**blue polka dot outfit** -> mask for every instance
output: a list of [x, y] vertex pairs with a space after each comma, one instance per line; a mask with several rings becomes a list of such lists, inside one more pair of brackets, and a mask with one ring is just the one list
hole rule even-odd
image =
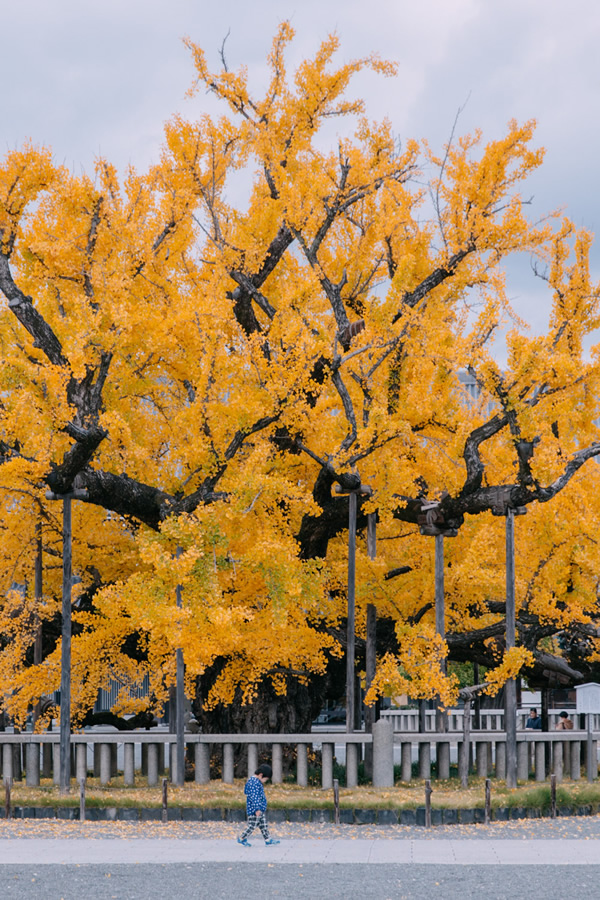
[[244, 789], [247, 799], [247, 815], [250, 816], [259, 811], [266, 812], [267, 808], [267, 800], [263, 785], [258, 777], [252, 776], [247, 781]]
[[247, 813], [248, 819], [246, 828], [239, 838], [239, 842], [245, 842], [250, 835], [254, 830], [258, 826], [265, 841], [271, 843], [277, 843], [279, 842], [270, 840], [268, 828], [265, 815], [267, 807], [267, 800], [263, 785], [260, 779], [255, 776], [251, 776], [247, 781], [244, 790], [247, 800]]

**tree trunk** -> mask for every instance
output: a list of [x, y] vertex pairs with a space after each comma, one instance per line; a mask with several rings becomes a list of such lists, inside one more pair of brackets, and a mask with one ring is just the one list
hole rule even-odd
[[[237, 689], [232, 703], [227, 706], [220, 704], [210, 711], [203, 708], [202, 697], [207, 695], [211, 679], [203, 675], [198, 681], [196, 702], [192, 705], [202, 733], [251, 734], [309, 733], [312, 722], [321, 709], [322, 698], [321, 679], [315, 679], [307, 684], [301, 684], [297, 678], [289, 677], [287, 681], [287, 694], [278, 696], [269, 683], [260, 684], [255, 701], [243, 705], [241, 691]], [[246, 745], [236, 745], [234, 753], [235, 772], [240, 777], [246, 774]], [[260, 761], [270, 762], [271, 746], [263, 744], [259, 747]], [[284, 771], [293, 764], [293, 752], [284, 753]], [[296, 750], [290, 746], [289, 751]]]

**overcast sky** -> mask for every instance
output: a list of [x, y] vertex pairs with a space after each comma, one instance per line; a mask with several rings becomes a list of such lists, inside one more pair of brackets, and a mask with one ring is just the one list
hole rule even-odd
[[[157, 160], [164, 122], [177, 110], [191, 117], [211, 101], [204, 95], [184, 99], [195, 73], [181, 38], [188, 36], [206, 50], [211, 66], [218, 68], [218, 51], [227, 32], [226, 55], [231, 68], [245, 62], [259, 89], [265, 79], [265, 59], [279, 21], [289, 18], [297, 33], [290, 55], [291, 64], [314, 52], [321, 39], [334, 29], [340, 37], [342, 60], [375, 51], [399, 63], [399, 75], [393, 80], [364, 74], [357, 89], [365, 96], [370, 117], [389, 117], [399, 138], [427, 138], [439, 149], [448, 137], [458, 108], [466, 103], [458, 128], [466, 133], [479, 126], [488, 140], [502, 136], [508, 119], [538, 119], [538, 142], [547, 149], [546, 163], [527, 188], [534, 197], [534, 216], [562, 206], [577, 224], [599, 231], [597, 159], [600, 127], [596, 99], [600, 82], [600, 6], [593, 0], [382, 0], [218, 0], [23, 0], [2, 4], [3, 45], [0, 60], [2, 151], [13, 148], [29, 138], [53, 148], [56, 160], [77, 171], [90, 170], [99, 153], [123, 169], [130, 162], [140, 169]], [[538, 330], [547, 318], [546, 294], [525, 261], [511, 272], [511, 295], [520, 313]], [[596, 278], [600, 273], [600, 253], [597, 249], [592, 260]]]

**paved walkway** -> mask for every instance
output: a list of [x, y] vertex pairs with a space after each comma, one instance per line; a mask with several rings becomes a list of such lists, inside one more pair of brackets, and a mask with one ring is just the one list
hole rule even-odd
[[407, 900], [507, 900], [562, 900], [571, 894], [581, 900], [597, 900], [600, 895], [600, 816], [582, 819], [542, 820], [427, 829], [396, 826], [314, 826], [288, 823], [273, 829], [281, 844], [267, 848], [258, 834], [250, 849], [237, 845], [233, 839], [240, 828], [228, 823], [185, 824], [0, 821], [0, 897], [15, 900], [158, 900], [173, 896], [192, 897], [196, 900], [227, 900], [239, 896], [259, 896], [264, 900]]
[[600, 840], [460, 840], [444, 839], [433, 841], [407, 840], [388, 841], [368, 840], [288, 840], [267, 848], [259, 837], [250, 848], [241, 847], [231, 840], [215, 839], [201, 839], [193, 841], [162, 839], [114, 839], [94, 840], [79, 838], [66, 840], [65, 839], [0, 840], [0, 865], [72, 865], [167, 864], [224, 863], [261, 864], [426, 865], [499, 866], [530, 865], [600, 865]]

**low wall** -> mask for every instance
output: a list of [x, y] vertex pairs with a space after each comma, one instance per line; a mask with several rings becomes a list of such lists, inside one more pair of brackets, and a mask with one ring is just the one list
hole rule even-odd
[[[373, 726], [373, 734], [333, 732], [298, 734], [186, 734], [185, 742], [195, 759], [195, 781], [202, 784], [210, 782], [210, 756], [215, 750], [221, 753], [223, 782], [234, 783], [234, 747], [245, 744], [248, 774], [253, 774], [258, 762], [259, 745], [270, 745], [274, 784], [283, 781], [282, 752], [284, 745], [295, 747], [297, 758], [297, 784], [308, 785], [308, 749], [320, 745], [322, 761], [322, 788], [332, 788], [335, 745], [345, 745], [347, 787], [355, 787], [358, 782], [358, 764], [361, 746], [373, 744], [373, 784], [377, 787], [389, 787], [394, 785], [394, 746], [400, 748], [402, 782], [409, 783], [413, 776], [413, 761], [416, 750], [419, 778], [430, 778], [434, 764], [438, 778], [449, 779], [451, 748], [460, 750], [463, 735], [456, 733], [394, 733], [390, 722], [381, 720]], [[172, 733], [147, 731], [79, 733], [71, 735], [71, 773], [79, 780], [87, 778], [89, 748], [93, 748], [94, 772], [102, 784], [108, 784], [117, 773], [117, 748], [122, 752], [124, 784], [132, 786], [139, 777], [135, 768], [136, 746], [141, 749], [142, 775], [149, 785], [156, 785], [167, 767], [173, 779], [176, 767], [176, 736]], [[533, 773], [537, 781], [544, 781], [551, 772], [559, 782], [566, 776], [577, 782], [584, 766], [590, 781], [598, 776], [598, 732], [572, 731], [567, 732], [519, 732], [517, 736], [517, 778], [523, 782]], [[2, 773], [4, 779], [20, 778], [24, 767], [27, 785], [37, 786], [42, 775], [59, 783], [59, 733], [0, 733]], [[506, 734], [501, 731], [476, 731], [469, 737], [478, 776], [492, 775], [503, 781], [506, 776]]]

